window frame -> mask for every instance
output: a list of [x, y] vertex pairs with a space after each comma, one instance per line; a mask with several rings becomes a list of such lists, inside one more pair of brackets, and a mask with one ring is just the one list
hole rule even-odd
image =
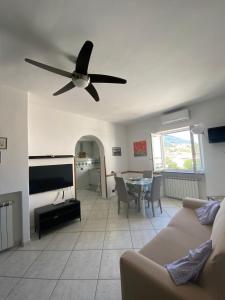
[[[203, 173], [205, 168], [204, 161], [203, 153], [203, 149], [202, 136], [199, 134], [193, 134], [189, 125], [185, 127], [183, 127], [154, 133], [151, 134], [152, 151], [153, 167], [154, 171], [157, 172], [163, 171], [164, 172], [168, 172], [187, 173]], [[189, 131], [190, 135], [191, 150], [192, 156], [192, 163], [193, 167], [191, 170], [183, 169], [172, 169], [166, 168], [165, 161], [165, 153], [163, 140], [163, 136], [167, 134], [182, 132], [183, 131]], [[155, 136], [160, 136], [160, 147], [161, 151], [162, 163], [163, 168], [162, 169], [158, 168], [155, 168], [154, 158], [154, 154], [153, 147], [154, 149], [152, 137], [153, 138]], [[194, 143], [194, 135], [196, 135], [198, 139], [199, 148], [199, 152], [201, 163], [201, 167], [198, 171], [197, 169], [196, 158], [196, 153]]]

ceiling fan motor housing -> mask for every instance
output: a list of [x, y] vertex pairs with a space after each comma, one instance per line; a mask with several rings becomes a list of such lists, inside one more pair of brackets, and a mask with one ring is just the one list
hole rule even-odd
[[74, 84], [76, 87], [85, 88], [90, 84], [90, 77], [87, 75], [82, 74], [74, 72], [72, 78], [72, 80]]

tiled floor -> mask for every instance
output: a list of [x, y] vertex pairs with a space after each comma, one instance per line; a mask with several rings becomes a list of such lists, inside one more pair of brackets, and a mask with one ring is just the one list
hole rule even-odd
[[126, 210], [121, 209], [121, 214], [117, 215], [117, 205], [116, 198], [105, 200], [99, 197], [94, 191], [81, 191], [78, 197], [81, 201], [82, 215], [82, 222], [76, 221], [45, 235], [40, 241], [34, 236], [31, 242], [20, 248], [5, 252], [0, 254], [0, 299], [25, 300], [49, 299], [54, 300], [121, 300], [119, 264], [119, 259], [122, 253], [128, 249], [139, 249], [149, 241], [164, 227], [181, 206], [181, 202], [176, 200], [163, 199], [163, 213], [161, 214], [157, 208], [156, 218], [152, 217], [151, 211], [147, 210], [148, 217], [144, 217], [137, 211], [135, 207], [130, 209], [129, 218], [126, 218]]

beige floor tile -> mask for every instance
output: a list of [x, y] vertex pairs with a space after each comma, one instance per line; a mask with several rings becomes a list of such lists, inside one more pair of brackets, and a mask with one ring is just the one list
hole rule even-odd
[[76, 241], [77, 241], [80, 234], [81, 233], [57, 233], [54, 238], [50, 241], [48, 245], [45, 249], [46, 250], [71, 250], [74, 248]]
[[53, 300], [94, 300], [95, 296], [95, 292], [97, 283], [97, 280], [59, 280], [55, 289], [50, 299]]
[[106, 230], [108, 231], [117, 230], [129, 230], [129, 224], [127, 219], [108, 219]]
[[13, 251], [8, 250], [0, 252], [0, 265], [2, 265], [2, 263], [6, 261], [9, 257], [10, 256], [15, 252]]
[[103, 247], [103, 243], [105, 234], [106, 233], [102, 231], [100, 232], [82, 232], [76, 244], [74, 249], [79, 250], [102, 249]]
[[110, 220], [113, 219], [124, 220], [124, 219], [128, 220], [127, 216], [125, 211], [120, 212], [120, 214], [117, 213], [117, 211], [109, 211], [108, 219]]
[[91, 219], [96, 220], [107, 219], [108, 215], [108, 210], [103, 209], [101, 210], [94, 210], [89, 214], [88, 219], [89, 220], [93, 220]]
[[110, 202], [107, 200], [99, 201], [97, 200], [93, 207], [93, 211], [94, 209], [95, 211], [100, 209], [104, 209], [108, 210], [110, 206]]
[[2, 277], [0, 277], [0, 298], [1, 300], [6, 298], [6, 297], [12, 289], [17, 283], [20, 279], [18, 278]]
[[19, 283], [13, 290], [10, 294], [7, 300], [23, 300], [27, 299], [32, 300], [37, 300], [39, 299], [44, 300], [48, 300], [56, 284], [56, 280], [51, 280], [31, 279], [22, 279]]
[[131, 236], [130, 231], [108, 231], [110, 232], [106, 232], [103, 249], [121, 249], [132, 248]]
[[101, 250], [84, 250], [82, 251], [73, 251], [62, 274], [61, 279], [97, 279], [98, 277], [99, 270], [101, 257]]
[[46, 248], [50, 241], [54, 238], [55, 234], [56, 233], [52, 234], [50, 232], [50, 234], [42, 236], [41, 240], [36, 234], [32, 237], [30, 242], [25, 243], [25, 245], [17, 248], [17, 250], [21, 250], [22, 251], [27, 250], [31, 250], [35, 251], [36, 250], [40, 250], [40, 251]]
[[65, 266], [71, 252], [69, 251], [43, 251], [26, 273], [24, 277], [27, 278], [32, 278], [51, 279], [58, 279], [60, 276]]
[[1, 263], [0, 270], [0, 276], [19, 277], [23, 276], [24, 274], [31, 265], [37, 258], [40, 254], [40, 251], [15, 251], [4, 261]]
[[141, 218], [132, 218], [128, 220], [130, 221], [129, 222], [130, 230], [139, 230], [150, 229], [154, 229], [151, 222], [150, 223], [150, 219], [144, 218], [145, 219]]
[[105, 231], [106, 229], [106, 227], [107, 219], [103, 219], [101, 220], [88, 220], [84, 226], [83, 229], [83, 231]]
[[154, 217], [156, 218], [152, 218], [151, 221], [152, 224], [155, 229], [161, 229], [167, 226], [171, 219], [170, 217]]
[[[162, 213], [159, 207], [158, 207], [154, 209], [155, 217], [168, 217], [168, 215], [165, 208], [162, 208]], [[151, 208], [147, 210], [147, 215], [149, 219], [153, 218], [153, 212]]]
[[121, 291], [121, 287], [120, 280], [99, 280], [98, 282], [96, 294], [96, 299], [94, 300], [122, 300]]
[[124, 250], [103, 250], [101, 265], [99, 277], [101, 279], [120, 279], [120, 270], [119, 263], [121, 255], [128, 249]]

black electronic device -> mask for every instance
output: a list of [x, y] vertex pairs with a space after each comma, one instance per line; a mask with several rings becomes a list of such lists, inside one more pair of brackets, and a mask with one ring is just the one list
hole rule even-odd
[[208, 130], [208, 135], [209, 143], [220, 143], [225, 142], [225, 126], [220, 126], [222, 127], [218, 127], [210, 128]]
[[68, 187], [73, 186], [73, 165], [71, 164], [61, 164], [57, 165], [51, 165], [35, 166], [31, 166], [29, 169], [29, 190], [30, 194], [34, 194], [48, 191], [60, 189]]

